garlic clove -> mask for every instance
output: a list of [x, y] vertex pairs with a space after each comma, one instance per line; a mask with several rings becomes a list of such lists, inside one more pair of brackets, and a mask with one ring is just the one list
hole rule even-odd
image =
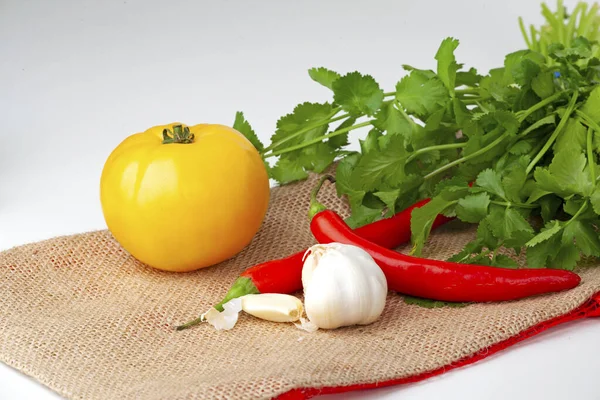
[[239, 313], [242, 309], [242, 302], [240, 298], [236, 298], [231, 300], [223, 305], [224, 310], [220, 312], [214, 308], [212, 308], [201, 316], [202, 319], [210, 324], [217, 330], [229, 330], [234, 327], [238, 320]]
[[291, 322], [296, 321], [303, 315], [303, 306], [301, 301], [294, 296], [283, 294], [269, 293], [263, 294], [252, 294], [241, 297], [243, 311], [258, 318], [274, 322]]
[[303, 265], [301, 280], [302, 278], [303, 289], [309, 286], [315, 271], [319, 265], [320, 260], [330, 249], [337, 248], [338, 243], [332, 243], [330, 244], [320, 244], [314, 245], [307, 250], [304, 255], [303, 260], [304, 264]]

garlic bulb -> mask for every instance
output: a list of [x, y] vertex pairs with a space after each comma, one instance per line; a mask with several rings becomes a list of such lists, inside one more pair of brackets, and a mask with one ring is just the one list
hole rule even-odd
[[357, 246], [347, 245], [339, 243], [313, 245], [307, 252], [302, 272], [302, 278], [305, 300], [304, 307], [310, 321], [319, 328], [328, 329], [333, 329], [344, 326], [369, 324], [377, 320], [384, 309], [387, 293], [387, 281], [381, 269], [367, 252]]

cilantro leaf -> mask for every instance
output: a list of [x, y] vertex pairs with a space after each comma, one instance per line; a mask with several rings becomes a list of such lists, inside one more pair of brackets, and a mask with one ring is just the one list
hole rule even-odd
[[365, 205], [363, 203], [365, 196], [365, 192], [360, 191], [349, 194], [349, 201], [351, 209], [351, 215], [344, 221], [353, 229], [365, 225], [381, 218], [382, 214], [382, 209], [373, 208]]
[[586, 147], [587, 130], [580, 121], [574, 118], [570, 118], [563, 130], [559, 134], [553, 147], [554, 152], [557, 153], [564, 151], [573, 151], [581, 152], [585, 151]]
[[592, 91], [583, 105], [580, 110], [582, 112], [586, 114], [593, 119], [594, 122], [600, 123], [600, 86], [596, 86]]
[[264, 146], [254, 131], [251, 126], [245, 118], [243, 112], [237, 112], [236, 114], [234, 123], [232, 127], [246, 137], [256, 149], [260, 152], [264, 151]]
[[474, 253], [478, 253], [482, 251], [485, 244], [478, 238], [466, 244], [464, 248], [458, 253], [448, 258], [448, 261], [452, 262], [463, 263], [468, 263]]
[[541, 242], [534, 246], [527, 248], [526, 255], [527, 260], [528, 268], [544, 268], [546, 265], [549, 259], [553, 258], [558, 252], [560, 241], [558, 236], [554, 236], [549, 239]]
[[526, 247], [532, 247], [544, 241], [548, 240], [562, 230], [562, 225], [558, 220], [554, 220], [547, 223], [543, 229], [539, 233], [526, 243]]
[[[345, 146], [349, 144], [348, 139], [348, 133], [341, 134], [328, 138], [327, 142], [331, 147], [335, 148], [339, 148]], [[335, 130], [340, 130], [352, 126], [356, 122], [356, 118], [352, 117], [349, 117], [340, 124]]]
[[[536, 182], [537, 190], [532, 193], [532, 195], [535, 194], [540, 197], [545, 194], [556, 193], [562, 196], [566, 196], [566, 194], [562, 187], [558, 183], [558, 182], [552, 175], [547, 168], [537, 167], [534, 172], [534, 177]], [[536, 201], [531, 196], [528, 202]]]
[[521, 214], [512, 208], [506, 208], [499, 206], [491, 206], [489, 215], [486, 218], [492, 231], [494, 236], [502, 240], [508, 240], [513, 239], [516, 233], [520, 231], [528, 233], [532, 232], [533, 230], [530, 225]]
[[498, 102], [510, 104], [518, 92], [517, 88], [511, 86], [512, 78], [507, 78], [505, 75], [505, 68], [496, 68], [489, 71], [489, 74], [481, 79], [480, 84], [480, 92], [483, 99], [492, 99]]
[[[302, 144], [309, 140], [323, 136], [328, 128], [328, 120], [332, 114], [332, 107], [329, 103], [320, 104], [307, 102], [299, 105], [294, 108], [293, 112], [280, 118], [277, 123], [277, 130], [271, 138], [271, 149], [276, 151], [282, 148]], [[306, 178], [308, 171], [321, 172], [331, 164], [337, 155], [337, 149], [331, 141], [315, 143], [300, 149], [282, 154], [279, 160], [271, 171], [271, 177], [282, 183], [287, 183]], [[301, 172], [300, 167], [306, 171]]]
[[563, 243], [560, 247], [558, 252], [555, 257], [551, 260], [552, 263], [551, 267], [554, 268], [569, 270], [573, 270], [577, 263], [581, 258], [579, 249], [573, 245], [573, 238], [569, 238], [568, 235], [563, 241]]
[[310, 77], [316, 82], [330, 89], [334, 88], [333, 87], [333, 82], [339, 78], [340, 78], [340, 74], [323, 67], [317, 68], [311, 68], [308, 72]]
[[492, 264], [497, 267], [514, 269], [518, 268], [518, 264], [515, 260], [508, 256], [503, 254], [499, 254], [492, 260]]
[[497, 171], [490, 169], [486, 169], [477, 176], [476, 183], [479, 187], [483, 188], [490, 193], [499, 197], [506, 200], [506, 195], [503, 188], [500, 175]]
[[457, 123], [459, 127], [463, 127], [468, 124], [472, 121], [470, 112], [467, 108], [463, 101], [462, 101], [456, 97], [452, 99], [453, 110], [455, 117]]
[[480, 222], [477, 228], [477, 240], [480, 241], [481, 245], [492, 249], [497, 248], [499, 243], [498, 239], [494, 236], [489, 222], [487, 218]]
[[406, 139], [410, 138], [411, 129], [411, 124], [394, 105], [392, 102], [389, 105], [381, 108], [375, 115], [375, 120], [373, 121], [373, 125], [380, 130], [386, 132], [391, 135], [399, 134], [404, 136]]
[[593, 209], [596, 214], [600, 215], [600, 185], [598, 185], [590, 197], [590, 202], [592, 205]]
[[554, 79], [554, 73], [549, 71], [537, 73], [539, 74], [533, 78], [531, 82], [531, 86], [536, 95], [543, 99], [547, 98], [553, 94], [555, 90]]
[[402, 64], [402, 68], [407, 71], [412, 72], [424, 78], [425, 79], [429, 79], [433, 78], [437, 75], [434, 71], [430, 70], [425, 70], [416, 68], [406, 64]]
[[357, 206], [351, 208], [352, 213], [345, 221], [350, 228], [355, 229], [378, 220], [382, 215], [382, 211], [378, 209], [369, 208], [361, 204]]
[[356, 153], [347, 156], [341, 160], [338, 164], [336, 168], [336, 191], [338, 196], [340, 196], [354, 192], [355, 190], [351, 184], [351, 175], [354, 167], [358, 161], [360, 154]]
[[390, 214], [396, 214], [396, 203], [403, 194], [400, 189], [393, 189], [395, 190], [383, 191], [379, 191], [374, 193], [375, 196], [385, 203], [385, 204], [388, 209]]
[[351, 212], [351, 216], [346, 219], [346, 223], [353, 228], [372, 222], [380, 218], [382, 214], [382, 210], [365, 206], [363, 202], [366, 192], [355, 188], [351, 181], [352, 172], [361, 156], [357, 153], [353, 153], [341, 160], [336, 169], [336, 189], [338, 196], [346, 195], [350, 204]]
[[410, 75], [405, 76], [396, 86], [396, 98], [405, 109], [410, 113], [422, 116], [431, 114], [446, 104], [449, 100], [449, 96], [447, 90], [442, 81], [437, 78], [427, 78], [413, 71]]
[[445, 38], [442, 42], [434, 58], [438, 61], [437, 70], [437, 75], [444, 84], [450, 93], [453, 94], [455, 88], [456, 74], [459, 66], [456, 62], [454, 54], [455, 49], [459, 46], [459, 41], [453, 38]]
[[430, 202], [419, 208], [413, 209], [411, 216], [411, 232], [413, 247], [411, 254], [418, 256], [421, 254], [423, 247], [429, 236], [433, 222], [437, 216], [447, 210], [451, 206], [455, 204], [458, 200], [447, 200], [440, 195], [433, 197]]
[[[320, 142], [302, 149], [301, 154], [302, 162], [305, 169], [318, 173], [323, 172], [334, 160], [336, 156], [336, 152], [332, 150], [328, 143]], [[286, 158], [285, 153], [281, 158]]]
[[591, 225], [577, 220], [572, 220], [565, 227], [565, 238], [574, 238], [576, 246], [587, 256], [591, 256], [600, 257], [600, 240], [596, 232]]
[[379, 139], [383, 133], [376, 128], [372, 128], [369, 132], [364, 140], [359, 140], [361, 151], [363, 155], [365, 155], [371, 152], [375, 152], [380, 151]]
[[585, 155], [579, 151], [572, 149], [557, 152], [548, 168], [535, 168], [534, 177], [538, 185], [541, 189], [556, 193], [563, 197], [572, 194], [578, 194], [586, 196], [590, 194], [592, 190], [592, 184], [590, 176], [585, 169], [587, 161]]
[[277, 162], [274, 167], [271, 168], [271, 174], [272, 178], [276, 180], [281, 184], [286, 184], [295, 181], [304, 179], [308, 177], [308, 173], [304, 169], [301, 159], [280, 158]]
[[536, 77], [540, 71], [540, 65], [543, 65], [545, 61], [544, 57], [539, 53], [528, 50], [521, 50], [508, 54], [505, 58], [505, 75], [508, 81], [511, 80], [522, 86], [528, 85]]
[[[516, 163], [516, 168], [512, 168], [502, 179], [502, 186], [504, 189], [507, 199], [511, 201], [517, 202], [521, 202], [522, 198], [521, 197], [527, 178], [526, 167]], [[524, 160], [528, 160], [525, 156]]]
[[530, 152], [533, 148], [531, 141], [523, 140], [519, 140], [513, 145], [508, 149], [509, 153], [516, 155], [526, 154]]
[[403, 299], [405, 303], [411, 305], [416, 305], [425, 308], [436, 308], [447, 307], [458, 308], [465, 307], [471, 303], [447, 302], [434, 300], [415, 297], [407, 295], [403, 295]]
[[544, 125], [551, 124], [555, 124], [556, 119], [554, 114], [550, 114], [550, 115], [540, 119], [531, 125], [520, 134], [524, 136], [534, 131]]
[[432, 131], [436, 132], [439, 131], [443, 120], [446, 113], [446, 109], [442, 108], [438, 110], [429, 115], [425, 122], [426, 122], [425, 126], [425, 130], [428, 131]]
[[332, 82], [332, 86], [334, 93], [334, 101], [350, 114], [355, 116], [359, 116], [363, 114], [372, 115], [379, 109], [382, 103], [384, 95], [377, 82], [370, 75], [363, 75], [358, 72], [352, 72], [341, 77]]
[[406, 176], [404, 168], [408, 154], [404, 146], [403, 139], [401, 136], [391, 136], [388, 146], [380, 152], [370, 152], [362, 156], [357, 164], [352, 177], [353, 185], [364, 190], [372, 190], [376, 188], [388, 179], [401, 180]]
[[418, 200], [419, 194], [417, 189], [422, 180], [420, 176], [414, 174], [406, 175], [406, 179], [398, 185], [388, 187], [387, 185], [382, 186], [381, 190], [374, 192], [373, 194], [384, 203], [388, 210], [387, 215], [394, 215], [398, 210], [405, 208], [413, 204]]
[[526, 243], [534, 236], [533, 230], [518, 230], [513, 232], [511, 236], [502, 240], [501, 245], [507, 248], [511, 248], [518, 254], [520, 254], [521, 250], [525, 247]]
[[456, 80], [455, 84], [457, 87], [463, 85], [472, 86], [476, 86], [480, 81], [482, 77], [477, 72], [476, 68], [471, 68], [467, 71], [458, 71], [456, 74]]
[[490, 201], [489, 195], [486, 193], [480, 193], [478, 194], [470, 195], [458, 200], [458, 203], [456, 207], [456, 213], [458, 218], [464, 222], [477, 223], [486, 217]]
[[553, 194], [549, 194], [537, 200], [541, 208], [541, 216], [545, 224], [555, 218], [558, 210], [563, 201], [560, 198]]
[[312, 124], [327, 120], [331, 113], [332, 109], [330, 104], [326, 103], [322, 104], [305, 102], [295, 107], [293, 112], [282, 117], [277, 122], [277, 129], [275, 133], [271, 138], [272, 146], [276, 149], [285, 145], [285, 147], [302, 143], [307, 140], [322, 136], [327, 130], [328, 126], [326, 123], [309, 130], [302, 135], [295, 136], [294, 134]]

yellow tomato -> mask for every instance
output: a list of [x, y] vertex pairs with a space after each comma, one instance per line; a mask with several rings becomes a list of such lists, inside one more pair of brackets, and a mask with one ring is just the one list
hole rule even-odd
[[222, 125], [202, 124], [189, 127], [175, 123], [156, 127], [126, 138], [110, 155], [103, 169], [100, 188], [102, 208], [108, 228], [120, 244], [137, 259], [157, 269], [181, 272], [207, 267], [230, 258], [247, 246], [258, 230], [265, 216], [269, 200], [269, 181], [262, 159], [251, 143], [238, 131]]

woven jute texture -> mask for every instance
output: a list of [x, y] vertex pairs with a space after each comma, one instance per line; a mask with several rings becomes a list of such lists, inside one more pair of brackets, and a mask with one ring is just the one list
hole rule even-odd
[[[341, 386], [363, 383], [382, 382], [423, 373], [445, 366], [515, 335], [531, 326], [575, 309], [600, 290], [600, 268], [581, 268], [582, 284], [574, 290], [514, 302], [472, 305], [462, 308], [427, 309], [404, 303], [400, 295], [390, 292], [383, 316], [373, 325], [307, 333], [289, 324], [270, 323], [243, 314], [233, 331], [218, 332], [206, 324], [177, 333], [173, 326], [196, 316], [220, 300], [239, 273], [249, 266], [305, 249], [313, 243], [307, 221], [308, 193], [314, 184], [315, 176], [307, 181], [273, 189], [269, 212], [259, 233], [244, 251], [229, 261], [197, 272], [181, 274], [161, 272], [139, 263], [124, 251], [106, 230], [58, 238], [14, 248], [0, 254], [0, 360], [33, 377], [65, 397], [75, 399], [244, 399], [270, 398], [295, 388]], [[455, 222], [437, 230], [428, 244], [426, 256], [443, 259], [454, 253], [472, 237], [473, 231]], [[343, 202], [336, 197], [333, 186], [325, 185], [321, 201], [344, 214], [349, 212]]]

